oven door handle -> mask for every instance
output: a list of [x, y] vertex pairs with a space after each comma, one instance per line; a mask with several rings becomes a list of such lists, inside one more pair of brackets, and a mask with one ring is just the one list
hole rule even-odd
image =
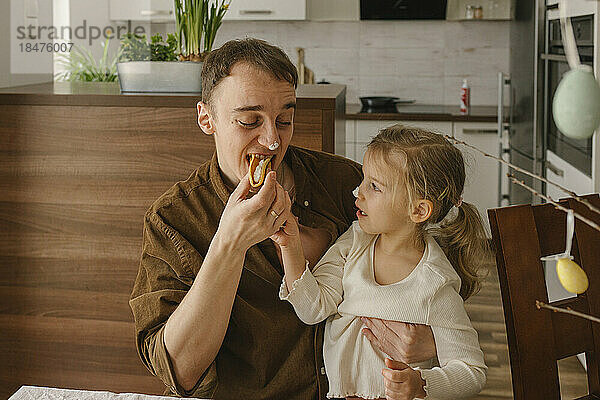
[[544, 60], [555, 61], [567, 63], [568, 62], [566, 56], [562, 55], [554, 54], [543, 53], [539, 56]]
[[547, 160], [546, 161], [546, 168], [551, 171], [554, 175], [556, 175], [561, 178], [564, 177], [564, 171], [559, 168], [556, 166], [551, 162]]

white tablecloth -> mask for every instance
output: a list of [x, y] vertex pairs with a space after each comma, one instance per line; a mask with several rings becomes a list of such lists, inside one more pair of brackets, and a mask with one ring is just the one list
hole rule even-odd
[[46, 387], [26, 386], [22, 386], [19, 390], [12, 395], [8, 400], [173, 400], [174, 397], [148, 395], [144, 394], [128, 393], [123, 393], [119, 394], [103, 391], [91, 391], [83, 390], [63, 389]]

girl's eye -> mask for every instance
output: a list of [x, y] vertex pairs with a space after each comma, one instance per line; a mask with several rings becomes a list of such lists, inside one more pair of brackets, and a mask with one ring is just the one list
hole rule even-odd
[[242, 126], [248, 128], [256, 127], [259, 123], [259, 121], [258, 120], [251, 122], [245, 122], [240, 120], [236, 121]]

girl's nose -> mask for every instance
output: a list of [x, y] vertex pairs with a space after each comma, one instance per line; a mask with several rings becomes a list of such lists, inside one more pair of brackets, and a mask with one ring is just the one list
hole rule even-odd
[[352, 192], [352, 193], [354, 196], [354, 197], [358, 198], [359, 194], [359, 187], [357, 186]]

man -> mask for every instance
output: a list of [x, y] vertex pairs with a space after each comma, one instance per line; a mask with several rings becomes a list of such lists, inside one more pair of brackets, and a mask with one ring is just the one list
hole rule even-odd
[[[277, 297], [283, 274], [278, 247], [269, 238], [291, 218], [298, 218], [305, 256], [312, 267], [355, 217], [354, 198], [351, 193], [362, 179], [360, 165], [338, 156], [289, 146], [293, 131], [297, 77], [295, 68], [283, 51], [260, 40], [244, 39], [229, 42], [211, 53], [204, 63], [202, 81], [202, 101], [198, 103], [198, 124], [204, 133], [215, 137], [216, 152], [212, 159], [198, 168], [186, 181], [177, 183], [154, 203], [145, 216], [143, 249], [139, 271], [130, 302], [135, 318], [138, 350], [144, 364], [168, 386], [168, 393], [182, 396], [257, 399], [312, 399], [326, 397], [327, 384], [322, 357], [322, 325], [308, 326], [299, 321], [292, 307]], [[430, 329], [369, 319], [365, 335], [391, 356], [410, 362], [435, 356], [435, 349]], [[250, 186], [247, 174], [251, 157], [269, 158], [272, 169], [258, 192]]]

